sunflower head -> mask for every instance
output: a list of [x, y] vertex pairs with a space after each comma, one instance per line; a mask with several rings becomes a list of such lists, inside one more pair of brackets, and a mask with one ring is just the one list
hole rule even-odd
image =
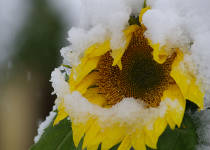
[[[146, 145], [155, 149], [159, 137], [168, 125], [173, 129], [181, 124], [185, 108], [186, 99], [188, 99], [196, 104], [203, 109], [203, 100], [204, 94], [201, 89], [201, 85], [197, 83], [195, 75], [191, 72], [183, 70], [180, 64], [183, 60], [184, 53], [177, 47], [171, 48], [169, 55], [164, 49], [167, 45], [161, 46], [157, 43], [155, 44], [149, 39], [144, 36], [146, 29], [144, 25], [139, 23], [139, 25], [132, 25], [127, 27], [124, 31], [124, 38], [125, 42], [124, 46], [118, 49], [111, 49], [109, 40], [100, 43], [96, 43], [86, 49], [79, 65], [73, 67], [70, 74], [69, 85], [69, 90], [66, 95], [61, 98], [58, 109], [58, 115], [55, 121], [55, 124], [67, 116], [70, 116], [72, 123], [73, 135], [75, 144], [78, 145], [80, 140], [84, 135], [84, 140], [83, 147], [92, 150], [97, 149], [99, 144], [102, 144], [102, 149], [108, 149], [116, 144], [121, 142], [119, 149], [122, 150], [130, 149], [132, 147], [137, 150], [142, 150], [146, 149]], [[142, 10], [139, 16], [141, 23], [143, 14], [150, 8], [147, 8]]]
[[[172, 77], [170, 77], [170, 73], [173, 61], [176, 56], [176, 52], [171, 56], [162, 64], [157, 63], [153, 58], [152, 53], [153, 49], [148, 43], [146, 39], [143, 34], [145, 29], [140, 26], [133, 34], [128, 46], [125, 51], [121, 59], [122, 68], [120, 69], [118, 65], [113, 66], [113, 62], [114, 60], [111, 55], [112, 50], [109, 51], [102, 55], [98, 62], [97, 66], [93, 71], [89, 73], [90, 78], [92, 77], [95, 82], [86, 89], [88, 94], [88, 91], [95, 92], [99, 96], [103, 97], [103, 102], [102, 107], [110, 107], [116, 104], [125, 98], [133, 97], [139, 101], [143, 101], [147, 107], [154, 107], [159, 106], [163, 92], [167, 89], [170, 84], [176, 84]], [[86, 96], [86, 94], [83, 95]]]

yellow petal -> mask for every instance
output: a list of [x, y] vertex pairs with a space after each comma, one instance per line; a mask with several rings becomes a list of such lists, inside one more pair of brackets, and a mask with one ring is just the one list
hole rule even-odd
[[115, 145], [121, 142], [127, 133], [126, 131], [126, 127], [122, 126], [118, 125], [120, 124], [115, 124], [108, 127], [104, 128], [102, 134], [101, 132], [102, 136], [102, 143], [101, 150], [107, 150], [114, 146]]
[[170, 74], [176, 82], [176, 83], [179, 87], [181, 91], [184, 96], [184, 98], [189, 100], [196, 104], [197, 104], [200, 109], [203, 109], [204, 105], [204, 93], [201, 88], [202, 86], [202, 85], [196, 82], [196, 77], [192, 73], [184, 71], [180, 65], [180, 63], [183, 59], [183, 53], [179, 51], [177, 51], [177, 56], [172, 66], [172, 69]]
[[72, 124], [73, 138], [75, 146], [77, 147], [81, 139], [84, 135], [85, 133], [90, 127], [93, 123], [95, 121], [92, 119], [90, 119], [86, 122], [85, 123], [75, 122], [74, 119], [70, 118], [72, 119]]
[[98, 150], [99, 145], [96, 145], [87, 147], [86, 148], [85, 150]]
[[89, 87], [95, 84], [97, 77], [98, 76], [97, 73], [94, 72], [89, 74], [85, 77], [84, 78], [79, 84], [80, 85], [75, 86], [75, 90], [80, 92], [82, 94], [86, 93], [86, 92], [88, 88]]
[[144, 13], [148, 10], [152, 8], [149, 6], [148, 6], [144, 8], [140, 11], [139, 18], [139, 22], [142, 23], [142, 20]]
[[172, 130], [174, 130], [176, 126], [176, 125], [172, 118], [173, 116], [169, 113], [168, 113], [165, 115], [166, 119], [166, 120]]
[[83, 143], [83, 149], [88, 148], [88, 149], [93, 148], [94, 148], [98, 147], [101, 142], [101, 136], [100, 132], [101, 128], [98, 123], [99, 122], [96, 121], [92, 122], [92, 123], [89, 129], [86, 131]]
[[132, 145], [135, 150], [146, 150], [145, 142], [144, 137], [145, 139], [144, 135], [144, 131], [143, 133], [142, 129], [137, 129], [135, 133], [132, 134], [131, 139], [132, 137], [131, 141]]
[[149, 45], [153, 48], [153, 53], [152, 51], [153, 58], [157, 63], [162, 64], [165, 62], [169, 54], [168, 55], [164, 49], [165, 47], [164, 46], [162, 47], [161, 48], [159, 43], [153, 44], [151, 40], [149, 38], [148, 41]]
[[[70, 77], [71, 92], [72, 91], [77, 90], [76, 87], [84, 78], [87, 75], [94, 69], [95, 69], [101, 56], [103, 55], [110, 50], [110, 44], [109, 40], [108, 40], [103, 43], [98, 43], [94, 44], [85, 50], [84, 55], [81, 59], [81, 63], [77, 66], [73, 66], [72, 71]], [[79, 87], [82, 89], [78, 89], [83, 91], [81, 92], [85, 92], [83, 87]], [[87, 81], [82, 81], [85, 82]]]
[[72, 124], [73, 136], [73, 140], [76, 147], [78, 146], [81, 139], [84, 135], [85, 131], [85, 125], [80, 123], [76, 123], [76, 125], [73, 121]]
[[[98, 57], [94, 57], [90, 59], [85, 59], [80, 62], [82, 63], [77, 66], [78, 67], [72, 68], [72, 72], [71, 73], [69, 82], [70, 84], [70, 90], [72, 91], [76, 90], [76, 86], [78, 86], [78, 85], [84, 78], [86, 76], [94, 69], [97, 67], [98, 62], [100, 58], [98, 55]], [[74, 76], [76, 76], [76, 80], [75, 78]]]
[[111, 56], [114, 58], [113, 65], [113, 66], [118, 65], [121, 70], [122, 68], [121, 59], [125, 51], [129, 44], [132, 37], [132, 33], [136, 31], [139, 27], [138, 25], [132, 25], [130, 26], [126, 29], [124, 31], [124, 37], [126, 42], [124, 46], [124, 47], [119, 48], [119, 49], [112, 50]]
[[170, 99], [170, 104], [168, 101], [167, 106], [167, 110], [165, 116], [157, 118], [154, 122], [154, 123], [151, 127], [151, 123], [147, 125], [144, 129], [145, 135], [145, 144], [154, 149], [158, 148], [157, 147], [157, 143], [160, 136], [164, 131], [168, 123], [171, 128], [174, 129], [177, 124], [179, 127], [182, 121], [185, 109], [185, 100], [180, 90], [176, 84], [172, 85], [163, 93], [162, 101], [166, 101], [166, 100]]
[[67, 113], [66, 113], [63, 101], [62, 99], [59, 105], [58, 103], [58, 112], [55, 120], [54, 121], [53, 125], [55, 125], [59, 123], [59, 122], [69, 116], [68, 115]]
[[144, 128], [145, 136], [145, 144], [154, 149], [158, 148], [157, 147], [157, 143], [159, 136], [155, 135], [154, 130], [153, 132], [153, 127], [152, 129], [148, 129], [148, 127], [146, 127]]
[[173, 85], [172, 85], [165, 91], [164, 91], [162, 99], [164, 101], [169, 99], [170, 101], [170, 102], [167, 107], [168, 107], [168, 109], [166, 115], [167, 122], [168, 122], [170, 127], [173, 129], [175, 128], [175, 126], [176, 124], [179, 128], [183, 119], [184, 113], [185, 111], [186, 101], [183, 96], [181, 91], [177, 85], [175, 84]]
[[153, 127], [154, 128], [153, 131], [156, 137], [159, 138], [159, 137], [165, 130], [167, 126], [167, 123], [164, 117], [160, 117], [156, 119]]
[[93, 88], [90, 89], [89, 88], [83, 96], [87, 99], [89, 100], [89, 102], [93, 103], [91, 104], [96, 104], [100, 106], [104, 106], [104, 105], [106, 102], [106, 100], [102, 95], [98, 94], [97, 89]]
[[94, 44], [87, 49], [86, 49], [84, 54], [84, 58], [88, 58], [100, 56], [104, 55], [104, 54], [110, 50], [110, 40], [107, 40], [103, 43], [98, 43]]
[[151, 122], [146, 126], [145, 125], [144, 131], [145, 137], [144, 135], [146, 145], [147, 145], [152, 148], [155, 149], [157, 148], [157, 143], [160, 136], [164, 131], [167, 125], [167, 123], [165, 119], [165, 117], [159, 117], [153, 122], [155, 123]]
[[[152, 55], [153, 53], [153, 59], [157, 62], [161, 64], [164, 63], [168, 56], [168, 55], [164, 49], [165, 48], [164, 46], [162, 47], [161, 48], [159, 43], [151, 43], [153, 42], [149, 39], [147, 39], [149, 44], [153, 49]], [[146, 6], [148, 7], [142, 9], [139, 15], [139, 21], [144, 28], [144, 23], [143, 25], [142, 20], [144, 13], [148, 10], [152, 8], [150, 6]]]
[[122, 142], [118, 148], [118, 150], [130, 150], [131, 146], [131, 137], [129, 135], [125, 137]]

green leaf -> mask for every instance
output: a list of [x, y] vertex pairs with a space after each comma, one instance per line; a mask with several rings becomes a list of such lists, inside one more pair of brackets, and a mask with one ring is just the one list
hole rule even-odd
[[[188, 113], [185, 113], [185, 114], [181, 127], [174, 130], [171, 130], [168, 126], [164, 133], [160, 136], [157, 146], [158, 147], [157, 150], [195, 150], [196, 147], [194, 147], [198, 144], [197, 139], [196, 129], [191, 117], [190, 116]], [[147, 150], [152, 150], [151, 148], [147, 148]]]
[[146, 0], [144, 0], [143, 8], [146, 8], [147, 7], [147, 3]]
[[[66, 119], [63, 119], [58, 125], [54, 126], [53, 125], [53, 120], [50, 125], [45, 129], [43, 134], [38, 142], [32, 146], [30, 150], [77, 150], [77, 149], [74, 145], [73, 140], [72, 133], [71, 124], [70, 120]], [[81, 149], [81, 143], [80, 146], [77, 148], [79, 149]]]
[[63, 64], [61, 65], [67, 68], [72, 69], [72, 67], [68, 65]]
[[128, 21], [129, 25], [140, 25], [139, 20], [139, 16], [137, 16], [131, 15]]

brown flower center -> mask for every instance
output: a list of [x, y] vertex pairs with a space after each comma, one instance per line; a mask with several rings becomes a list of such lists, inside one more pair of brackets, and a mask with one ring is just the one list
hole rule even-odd
[[132, 97], [140, 101], [144, 101], [148, 107], [155, 107], [159, 106], [163, 92], [167, 89], [170, 84], [175, 84], [174, 80], [170, 77], [171, 67], [173, 61], [176, 56], [176, 52], [171, 56], [162, 64], [157, 63], [153, 58], [152, 53], [153, 49], [149, 45], [146, 38], [143, 36], [144, 30], [140, 28], [135, 32], [134, 32], [131, 40], [129, 45], [124, 54], [121, 60], [122, 64], [122, 70], [120, 70], [118, 66], [112, 66], [113, 62], [113, 58], [110, 56], [111, 51], [102, 56], [100, 60], [96, 69], [98, 76], [96, 83], [97, 87], [98, 94], [101, 94], [106, 100], [106, 104], [104, 104], [105, 107], [114, 105], [119, 102], [124, 98], [128, 97]]

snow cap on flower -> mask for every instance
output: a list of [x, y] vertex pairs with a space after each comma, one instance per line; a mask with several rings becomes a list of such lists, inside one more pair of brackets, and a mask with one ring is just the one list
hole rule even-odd
[[[146, 145], [156, 150], [159, 137], [168, 125], [173, 129], [180, 126], [184, 115], [186, 99], [196, 104], [200, 109], [204, 109], [204, 99], [205, 91], [208, 90], [208, 70], [202, 70], [209, 67], [206, 62], [199, 58], [208, 58], [204, 55], [209, 48], [205, 46], [206, 40], [200, 40], [208, 37], [209, 29], [206, 25], [201, 26], [199, 22], [192, 22], [198, 14], [202, 15], [202, 10], [193, 7], [198, 7], [197, 3], [186, 0], [180, 8], [176, 1], [152, 0], [148, 1], [149, 7], [142, 9], [144, 1], [140, 1], [134, 0], [130, 1], [120, 0], [113, 1], [109, 0], [87, 0], [81, 2], [81, 8], [80, 24], [69, 31], [69, 36], [70, 46], [61, 50], [65, 64], [72, 67], [71, 71], [67, 74], [67, 80], [62, 73], [57, 69], [52, 73], [52, 80], [55, 91], [58, 97], [57, 103], [58, 107], [58, 115], [54, 123], [56, 124], [67, 116], [71, 117], [74, 143], [77, 146], [84, 135], [83, 148], [92, 149], [97, 149], [99, 144], [102, 144], [102, 149], [108, 149], [121, 142], [118, 150], [125, 150], [133, 147], [137, 150], [146, 149]], [[131, 15], [139, 16], [139, 21], [134, 25], [129, 25], [128, 20]], [[198, 24], [197, 28], [193, 30], [189, 23]], [[202, 28], [206, 30], [206, 34], [204, 34]], [[204, 3], [209, 4], [206, 0]]]

